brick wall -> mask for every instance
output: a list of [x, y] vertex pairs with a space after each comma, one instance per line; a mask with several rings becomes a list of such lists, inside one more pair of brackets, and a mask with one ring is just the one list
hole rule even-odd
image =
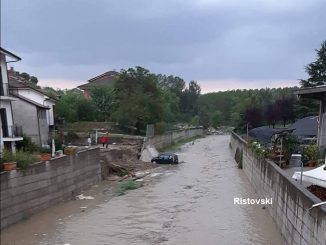
[[34, 164], [29, 167], [24, 171], [20, 170], [16, 170], [9, 172], [3, 172], [0, 174], [1, 180], [1, 229], [21, 220], [29, 217], [33, 214], [61, 201], [69, 199], [82, 190], [100, 181], [101, 177], [101, 170], [99, 158], [100, 154], [100, 148], [82, 151], [73, 156], [65, 156], [53, 159], [46, 163], [42, 162]]
[[257, 193], [261, 197], [273, 198], [273, 205], [268, 205], [268, 210], [287, 244], [304, 245], [326, 245], [326, 207], [322, 206], [315, 208], [310, 211], [306, 211], [314, 204], [322, 201], [312, 194], [298, 183], [287, 176], [283, 172], [277, 165], [270, 161], [265, 159], [260, 159], [247, 147], [247, 143], [241, 137], [234, 133], [231, 134], [231, 147], [234, 154], [237, 148], [243, 151], [243, 169]]

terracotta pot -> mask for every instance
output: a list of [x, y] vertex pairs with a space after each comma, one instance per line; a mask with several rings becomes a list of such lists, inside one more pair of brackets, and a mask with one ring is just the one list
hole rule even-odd
[[316, 167], [317, 165], [317, 161], [315, 160], [309, 160], [308, 163], [308, 167]]
[[51, 159], [51, 155], [47, 153], [42, 154], [40, 156], [40, 160], [43, 161], [49, 161]]
[[3, 163], [3, 170], [6, 171], [10, 171], [16, 169], [16, 162], [5, 162], [7, 163]]

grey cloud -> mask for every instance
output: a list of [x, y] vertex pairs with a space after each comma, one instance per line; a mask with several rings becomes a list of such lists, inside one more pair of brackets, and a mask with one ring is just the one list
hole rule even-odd
[[[206, 1], [145, 1], [111, 1], [99, 0], [95, 1], [75, 0], [68, 1], [60, 0], [2, 0], [2, 42], [6, 48], [25, 54], [22, 62], [27, 62], [30, 69], [41, 69], [40, 75], [46, 77], [66, 78], [79, 80], [88, 78], [89, 74], [99, 71], [104, 67], [120, 69], [136, 65], [142, 65], [156, 72], [174, 74], [189, 79], [203, 80], [226, 79], [254, 80], [267, 79], [296, 79], [304, 76], [304, 65], [313, 59], [314, 51], [326, 37], [326, 20], [325, 13], [326, 3], [322, 1], [277, 1]], [[84, 67], [75, 76], [68, 71], [70, 66], [74, 72], [79, 67]]]

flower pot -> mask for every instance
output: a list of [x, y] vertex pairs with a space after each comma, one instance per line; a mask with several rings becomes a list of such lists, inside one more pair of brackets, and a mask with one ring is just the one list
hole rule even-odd
[[317, 161], [315, 160], [309, 160], [308, 163], [308, 167], [316, 167], [317, 165]]
[[73, 147], [68, 147], [70, 146], [64, 148], [64, 154], [67, 155], [75, 155], [77, 152], [77, 148]]
[[5, 162], [7, 163], [3, 163], [3, 170], [6, 171], [10, 171], [16, 169], [16, 162]]
[[51, 155], [47, 153], [42, 154], [40, 156], [40, 160], [43, 161], [49, 161], [51, 159]]

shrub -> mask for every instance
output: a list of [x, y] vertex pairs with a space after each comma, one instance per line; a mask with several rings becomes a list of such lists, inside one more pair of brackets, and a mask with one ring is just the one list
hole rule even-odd
[[19, 150], [15, 153], [5, 150], [2, 155], [1, 159], [1, 163], [13, 161], [17, 163], [17, 167], [21, 169], [26, 169], [29, 165], [38, 161], [38, 155], [34, 153], [29, 152], [25, 152], [21, 150]]
[[319, 153], [317, 145], [311, 144], [313, 145], [310, 145], [305, 148], [304, 147], [303, 154], [305, 159], [310, 160], [317, 160], [319, 155]]
[[122, 182], [119, 187], [117, 191], [116, 192], [117, 195], [120, 196], [125, 195], [128, 190], [132, 190], [137, 189], [143, 186], [143, 183], [142, 182], [138, 182], [130, 180], [124, 182]]
[[31, 138], [25, 135], [24, 136], [22, 141], [18, 141], [16, 142], [16, 146], [18, 150], [22, 150], [28, 152], [35, 152], [39, 151], [39, 147], [31, 140]]

